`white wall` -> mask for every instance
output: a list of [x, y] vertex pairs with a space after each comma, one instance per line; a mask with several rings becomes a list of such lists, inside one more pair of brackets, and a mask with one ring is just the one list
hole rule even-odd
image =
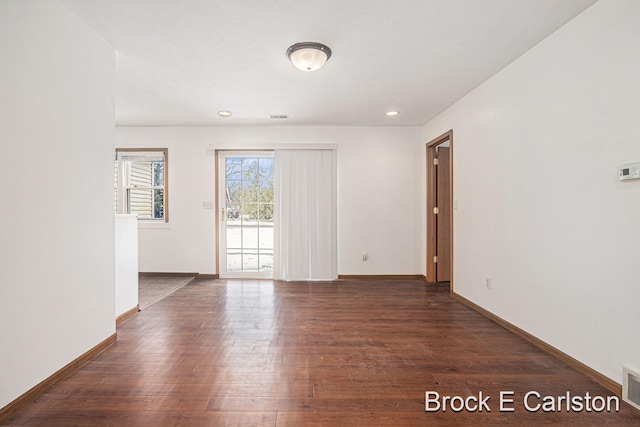
[[[202, 208], [202, 201], [213, 201], [215, 192], [214, 162], [213, 149], [272, 147], [277, 144], [298, 143], [329, 143], [338, 145], [338, 208], [339, 274], [418, 274], [421, 270], [421, 256], [415, 251], [416, 239], [425, 240], [414, 233], [417, 217], [414, 193], [416, 172], [415, 156], [420, 155], [421, 127], [177, 127], [121, 127], [116, 129], [116, 146], [121, 147], [167, 147], [169, 151], [169, 225], [158, 228], [139, 228], [140, 271], [149, 272], [194, 272], [204, 274], [214, 274], [216, 257], [214, 211]], [[362, 262], [363, 251], [369, 252], [369, 261]]]
[[3, 407], [73, 360], [115, 333], [114, 285], [113, 176], [114, 124], [114, 51], [56, 1], [3, 0], [0, 4], [0, 154], [3, 164], [0, 173], [0, 199], [3, 206], [0, 227], [0, 406]]
[[120, 214], [115, 216], [115, 315], [119, 316], [137, 307], [138, 303], [139, 274], [138, 261], [138, 224], [137, 215], [128, 215]]
[[[425, 142], [452, 128], [454, 132], [454, 197], [460, 205], [454, 213], [454, 291], [615, 380], [621, 382], [623, 364], [640, 369], [640, 345], [638, 338], [640, 287], [640, 182], [619, 183], [615, 167], [640, 158], [640, 2], [629, 0], [601, 0], [425, 126]], [[492, 290], [485, 290], [485, 277], [492, 277]]]

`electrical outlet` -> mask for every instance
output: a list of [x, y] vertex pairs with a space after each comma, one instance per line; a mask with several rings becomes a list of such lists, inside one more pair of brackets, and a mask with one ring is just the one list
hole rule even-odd
[[368, 259], [368, 253], [366, 252], [365, 251], [362, 255], [362, 259], [363, 261], [367, 261]]
[[487, 290], [491, 290], [491, 278], [489, 277], [487, 277], [485, 282], [485, 286]]

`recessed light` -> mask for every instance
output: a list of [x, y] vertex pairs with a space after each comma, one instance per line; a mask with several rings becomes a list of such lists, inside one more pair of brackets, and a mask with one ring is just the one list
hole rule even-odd
[[388, 111], [385, 113], [387, 117], [388, 116], [395, 116], [399, 115], [399, 111], [392, 110], [394, 111]]
[[233, 114], [229, 111], [223, 110], [222, 111], [218, 111], [218, 115], [222, 117], [229, 117]]

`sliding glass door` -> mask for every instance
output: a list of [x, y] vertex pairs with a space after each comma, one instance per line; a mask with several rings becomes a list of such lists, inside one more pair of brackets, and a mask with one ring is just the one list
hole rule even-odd
[[273, 152], [238, 151], [234, 152], [220, 151], [218, 155], [218, 170], [220, 219], [219, 224], [220, 245], [219, 250], [219, 269], [220, 277], [259, 278], [271, 278], [273, 267], [273, 244], [274, 240], [273, 217], [274, 196], [273, 173]]

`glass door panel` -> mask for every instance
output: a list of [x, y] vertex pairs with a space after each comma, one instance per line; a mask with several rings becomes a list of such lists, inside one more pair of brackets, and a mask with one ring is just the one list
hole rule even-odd
[[219, 176], [222, 213], [220, 224], [220, 277], [271, 278], [273, 263], [273, 152], [224, 152], [219, 155]]

